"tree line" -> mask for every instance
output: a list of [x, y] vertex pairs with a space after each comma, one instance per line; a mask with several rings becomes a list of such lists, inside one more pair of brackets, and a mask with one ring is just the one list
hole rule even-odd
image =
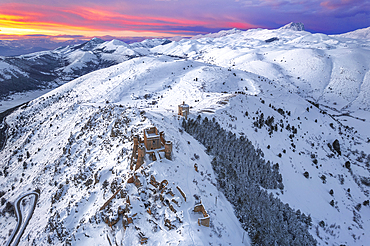
[[237, 217], [242, 225], [243, 229], [247, 231], [254, 245], [316, 245], [317, 243], [308, 230], [312, 222], [310, 215], [307, 216], [299, 210], [295, 210], [289, 207], [289, 204], [286, 204], [265, 189], [278, 189], [283, 190], [282, 176], [279, 172], [279, 163], [273, 164], [263, 159], [264, 155], [260, 149], [255, 149], [252, 143], [244, 136], [238, 137], [234, 134], [221, 128], [221, 127], [215, 119], [209, 120], [206, 116], [203, 120], [200, 115], [195, 119], [182, 120], [182, 126], [185, 131], [191, 135], [206, 147], [208, 154], [214, 157], [211, 163], [216, 175], [218, 189], [223, 192], [225, 196], [233, 206]]

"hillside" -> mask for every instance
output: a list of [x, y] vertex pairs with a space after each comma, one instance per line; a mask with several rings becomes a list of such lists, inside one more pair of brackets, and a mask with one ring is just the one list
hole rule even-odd
[[357, 39], [362, 39], [369, 40], [370, 38], [370, 27], [366, 27], [368, 28], [364, 28], [360, 29], [350, 32], [342, 34], [337, 35], [337, 36], [346, 38]]
[[[22, 96], [31, 98], [31, 100], [41, 95], [39, 91], [43, 94], [52, 89], [81, 76], [96, 70], [114, 65], [127, 60], [147, 54], [149, 48], [165, 43], [167, 40], [160, 39], [148, 40], [130, 45], [118, 40], [106, 41], [95, 38], [87, 42], [80, 44], [61, 47], [54, 50], [38, 52], [25, 55], [10, 57], [0, 57], [0, 102], [4, 100], [4, 104], [9, 104], [13, 101], [15, 101], [9, 108], [16, 105], [17, 100], [21, 100]], [[21, 102], [26, 102], [26, 98]]]
[[[233, 30], [214, 35], [160, 45], [146, 45], [146, 54], [82, 76], [24, 105], [6, 118], [9, 139], [0, 154], [0, 192], [1, 196], [0, 241], [5, 243], [16, 223], [11, 207], [18, 195], [39, 188], [41, 193], [36, 208], [19, 245], [62, 245], [66, 242], [76, 246], [91, 243], [102, 245], [110, 244], [137, 245], [144, 241], [149, 245], [262, 245], [267, 242], [295, 244], [310, 245], [315, 241], [319, 245], [366, 245], [370, 238], [369, 178], [370, 166], [370, 136], [367, 129], [370, 118], [369, 83], [369, 42], [362, 40], [353, 40], [287, 29], [271, 30], [256, 29], [245, 31]], [[130, 168], [134, 136], [150, 126], [156, 126], [173, 144], [172, 160], [146, 158], [143, 165], [136, 171]], [[198, 226], [197, 221], [201, 214], [193, 212], [194, 206], [201, 201], [210, 216], [210, 227]], [[178, 107], [184, 100], [190, 107], [190, 120], [185, 122], [177, 114]], [[159, 182], [168, 180], [165, 190], [154, 188], [151, 175]], [[132, 218], [132, 223], [127, 225], [121, 212]], [[118, 191], [111, 202], [100, 211], [100, 207]], [[141, 183], [129, 183], [131, 176]], [[186, 195], [186, 201], [178, 190], [177, 185]], [[22, 208], [27, 211], [29, 200]]]

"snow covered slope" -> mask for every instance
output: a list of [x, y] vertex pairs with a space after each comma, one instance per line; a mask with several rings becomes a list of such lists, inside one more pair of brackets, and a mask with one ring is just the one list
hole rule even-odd
[[369, 88], [370, 41], [347, 39], [337, 36], [328, 36], [324, 34], [313, 34], [303, 31], [298, 31], [287, 28], [282, 28], [276, 30], [254, 29], [243, 32], [235, 30], [223, 32], [219, 35], [207, 35], [203, 38], [199, 38], [195, 40], [184, 40], [153, 48], [152, 50], [158, 53], [174, 55], [221, 66], [256, 73], [275, 81], [306, 98], [318, 103], [342, 112], [359, 109], [370, 110]]
[[[146, 49], [147, 55], [134, 58], [80, 77], [30, 102], [7, 117], [6, 123], [9, 127], [7, 144], [0, 154], [0, 192], [1, 198], [0, 241], [5, 243], [16, 223], [11, 204], [22, 193], [39, 188], [41, 193], [33, 216], [19, 245], [71, 244], [76, 245], [97, 244], [139, 245], [141, 241], [153, 245], [246, 245], [268, 236], [258, 224], [247, 225], [239, 206], [231, 205], [218, 189], [222, 175], [214, 171], [212, 165], [213, 156], [208, 156], [209, 151], [182, 128], [182, 121], [177, 115], [177, 106], [184, 101], [190, 106], [190, 119], [203, 118], [213, 119], [226, 131], [248, 140], [263, 152], [262, 157], [280, 170], [283, 187], [276, 189], [257, 188], [271, 193], [271, 197], [285, 203], [299, 215], [309, 215], [312, 220], [309, 232], [319, 245], [366, 245], [370, 238], [370, 209], [369, 204], [370, 180], [369, 89], [368, 85], [369, 47], [368, 42], [286, 29], [276, 30], [255, 29], [244, 32], [235, 30], [220, 35], [169, 43], [161, 46], [135, 45], [137, 49]], [[173, 141], [173, 160], [160, 159], [153, 161], [146, 158], [143, 166], [136, 171], [130, 170], [130, 158], [133, 145], [132, 136], [153, 125], [166, 133], [166, 139]], [[201, 201], [210, 216], [211, 227], [198, 226], [197, 221], [202, 215], [192, 211], [196, 203]], [[168, 185], [160, 198], [159, 192], [150, 183], [152, 176], [159, 182], [167, 179]], [[128, 203], [131, 222], [125, 230], [120, 211], [124, 211]], [[136, 175], [142, 186], [128, 183], [129, 178]], [[258, 230], [258, 237], [248, 238], [240, 221], [250, 234]], [[112, 201], [100, 211], [104, 203], [121, 188]], [[186, 194], [186, 201], [180, 193], [177, 186]], [[236, 195], [242, 187], [233, 187]], [[258, 204], [264, 201], [256, 200], [247, 202]], [[124, 50], [128, 47], [122, 44], [120, 49]], [[115, 224], [110, 227], [105, 222]]]
[[[50, 243], [61, 244], [66, 240], [74, 244], [93, 242], [102, 245], [110, 240], [131, 245], [137, 244], [142, 237], [148, 237], [150, 245], [180, 245], [239, 244], [243, 241], [243, 230], [237, 220], [230, 205], [216, 188], [209, 157], [195, 140], [188, 136], [183, 136], [179, 131], [180, 123], [174, 111], [179, 103], [187, 97], [203, 98], [202, 103], [206, 102], [214, 109], [220, 107], [217, 101], [228, 97], [220, 92], [227, 87], [215, 79], [221, 76], [235, 82], [240, 80], [225, 69], [196, 62], [179, 61], [168, 57], [137, 58], [107, 69], [101, 70], [71, 82], [33, 101], [15, 114], [8, 117], [7, 122], [10, 126], [8, 145], [1, 153], [2, 166], [8, 166], [1, 174], [8, 173], [1, 183], [1, 190], [7, 191], [3, 197], [10, 200], [17, 194], [25, 192], [30, 188], [36, 186], [40, 188], [41, 194], [39, 204], [25, 233], [31, 241], [37, 245]], [[129, 167], [132, 144], [132, 134], [141, 132], [145, 127], [153, 124], [161, 130], [165, 130], [167, 138], [174, 142], [174, 151], [173, 160], [146, 161], [143, 167], [135, 173], [144, 175], [142, 182], [146, 189], [138, 189], [132, 184], [127, 184], [127, 178], [134, 173]], [[112, 231], [103, 221], [99, 209], [119, 187], [123, 187], [126, 193], [125, 197], [116, 199], [102, 216], [117, 216], [115, 208], [123, 204], [128, 195], [132, 205], [131, 215], [138, 213], [134, 218], [134, 226], [123, 229], [121, 220]], [[144, 181], [145, 175], [152, 175], [159, 181], [168, 180], [169, 186], [174, 194], [176, 214], [149, 195], [149, 179]], [[198, 227], [197, 220], [200, 216], [192, 211], [195, 201], [201, 199], [211, 218], [211, 228]], [[8, 231], [14, 226], [14, 217], [2, 216], [2, 240], [6, 240]], [[246, 81], [239, 84], [233, 83], [233, 90], [241, 90], [246, 86], [253, 88], [252, 81]], [[186, 203], [175, 187], [180, 186], [187, 196]], [[166, 218], [177, 228], [169, 230], [166, 226]], [[12, 148], [17, 144], [23, 145], [14, 156]], [[150, 216], [146, 211], [147, 201], [152, 203]], [[198, 76], [200, 82], [192, 84], [194, 76]], [[203, 92], [205, 86], [213, 89], [208, 93]], [[199, 173], [194, 170], [194, 162], [198, 163]], [[24, 239], [20, 242], [27, 245], [28, 239]], [[18, 187], [8, 191], [12, 185]], [[12, 184], [15, 178], [17, 184]], [[256, 93], [255, 89], [249, 93]], [[244, 239], [247, 243], [247, 235]]]
[[365, 28], [361, 29], [360, 29], [350, 32], [342, 34], [337, 35], [333, 35], [333, 36], [337, 36], [346, 38], [357, 39], [364, 39], [369, 40], [370, 38], [370, 27]]

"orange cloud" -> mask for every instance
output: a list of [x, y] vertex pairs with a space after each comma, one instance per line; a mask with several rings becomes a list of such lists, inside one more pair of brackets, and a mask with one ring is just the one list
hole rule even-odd
[[128, 15], [117, 13], [118, 12], [104, 10], [85, 7], [77, 7], [77, 8], [65, 11], [81, 17], [87, 22], [93, 22], [97, 25], [103, 25], [98, 22], [106, 24], [114, 24], [110, 28], [115, 30], [118, 29], [122, 29], [122, 26], [128, 25], [140, 27], [143, 26], [176, 26], [183, 25], [187, 26], [206, 25], [210, 24], [205, 21], [199, 21], [179, 19], [166, 17], [142, 16]]
[[217, 19], [206, 16], [198, 20], [188, 17], [175, 18], [163, 15], [146, 15], [124, 14], [122, 10], [101, 6], [77, 6], [59, 7], [44, 5], [25, 4], [15, 3], [10, 3], [6, 4], [0, 4], [0, 21], [3, 35], [22, 35], [37, 34], [54, 35], [63, 34], [93, 36], [102, 36], [106, 35], [117, 36], [134, 36], [138, 34], [148, 36], [167, 36], [183, 34], [190, 36], [211, 31], [212, 29], [229, 28], [235, 27], [240, 28], [249, 28], [253, 25], [239, 21], [234, 21], [233, 18]]

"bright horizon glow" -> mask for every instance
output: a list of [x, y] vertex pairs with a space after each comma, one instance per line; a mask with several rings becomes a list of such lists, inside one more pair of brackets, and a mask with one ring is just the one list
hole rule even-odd
[[[183, 18], [175, 18], [168, 16], [137, 16], [124, 14], [101, 7], [101, 9], [90, 7], [71, 6], [69, 9], [59, 7], [45, 6], [38, 8], [34, 5], [26, 4], [4, 4], [0, 10], [0, 39], [22, 39], [22, 36], [35, 35], [55, 36], [64, 35], [77, 35], [87, 37], [101, 36], [128, 37], [142, 36], [157, 37], [169, 37], [180, 36], [190, 37], [198, 34], [207, 33], [207, 31], [195, 30], [191, 29], [204, 26], [216, 29], [220, 26], [226, 29], [236, 26], [246, 28], [250, 28], [254, 26], [246, 23], [239, 23], [232, 19], [224, 20], [195, 20]], [[53, 13], [60, 18], [54, 18], [52, 13]]]
[[22, 39], [29, 36], [58, 39], [75, 36], [81, 39], [97, 36], [126, 37], [167, 37], [182, 36], [187, 37], [232, 28], [247, 29], [260, 27], [265, 28], [277, 28], [292, 21], [304, 23], [307, 30], [331, 34], [336, 33], [342, 33], [360, 28], [367, 27], [369, 18], [370, 4], [363, 0], [329, 0], [323, 2], [319, 0], [308, 1], [282, 0], [273, 1], [267, 0], [237, 0], [233, 1], [225, 0], [137, 0], [133, 3], [115, 0], [80, 0], [77, 5], [73, 0], [66, 0], [61, 3], [51, 0], [34, 0], [32, 4], [26, 3], [22, 0], [4, 0], [0, 5], [0, 39]]

